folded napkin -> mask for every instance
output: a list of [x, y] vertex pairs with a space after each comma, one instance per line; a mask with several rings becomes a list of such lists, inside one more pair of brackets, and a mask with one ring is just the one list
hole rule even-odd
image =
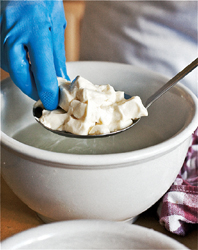
[[172, 185], [168, 191], [164, 196], [162, 200], [158, 209], [159, 221], [161, 225], [164, 225], [167, 230], [173, 233], [184, 236], [189, 230], [192, 224], [198, 223], [198, 127], [192, 136], [192, 143], [189, 149], [185, 160], [180, 172]]

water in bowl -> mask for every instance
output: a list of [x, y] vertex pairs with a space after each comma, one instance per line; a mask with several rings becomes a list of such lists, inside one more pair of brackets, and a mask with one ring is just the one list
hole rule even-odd
[[13, 138], [20, 142], [37, 148], [55, 152], [63, 153], [76, 154], [102, 154], [119, 153], [132, 151], [148, 147], [159, 143], [164, 140], [162, 136], [158, 134], [151, 128], [147, 126], [141, 125], [137, 125], [130, 129], [122, 133], [113, 136], [101, 138], [91, 139], [79, 139], [63, 137], [55, 134], [45, 129], [40, 125], [38, 123], [34, 123], [21, 130], [13, 135]]

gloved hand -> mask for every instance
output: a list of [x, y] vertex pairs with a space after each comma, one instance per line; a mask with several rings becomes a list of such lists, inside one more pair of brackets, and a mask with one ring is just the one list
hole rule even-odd
[[51, 110], [55, 109], [57, 107], [59, 98], [59, 91], [57, 77], [58, 76], [65, 78], [69, 80], [66, 70], [65, 60], [64, 37], [64, 32], [66, 25], [66, 23], [62, 1], [39, 1], [41, 0], [33, 1], [16, 1], [1, 1], [1, 14], [0, 18], [1, 32], [1, 68], [9, 73], [12, 80], [24, 93], [33, 99], [36, 100], [40, 99], [46, 109]]

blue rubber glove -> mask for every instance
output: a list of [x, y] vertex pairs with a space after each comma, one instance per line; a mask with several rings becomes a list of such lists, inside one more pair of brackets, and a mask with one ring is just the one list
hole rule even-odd
[[57, 79], [57, 75], [69, 80], [66, 69], [66, 64], [64, 42], [64, 31], [66, 27], [66, 23], [62, 1], [39, 1], [41, 0], [33, 1], [12, 1], [1, 1], [1, 14], [0, 18], [1, 32], [1, 68], [9, 73], [12, 80], [24, 93], [33, 99], [36, 100], [40, 99], [46, 109], [51, 110], [55, 109], [58, 105], [59, 97], [59, 91]]

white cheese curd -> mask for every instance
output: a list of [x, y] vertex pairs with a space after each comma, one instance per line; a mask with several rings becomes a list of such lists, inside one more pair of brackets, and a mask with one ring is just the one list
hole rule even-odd
[[60, 109], [55, 110], [51, 111], [45, 110], [45, 108], [42, 112], [42, 115], [40, 119], [39, 119], [42, 124], [47, 127], [54, 130], [62, 130], [62, 126], [65, 121], [66, 120], [68, 119], [68, 115], [64, 110]]
[[58, 77], [60, 92], [60, 97], [59, 106], [62, 108], [52, 111], [43, 110], [40, 122], [44, 125], [54, 130], [63, 130], [74, 134], [83, 135], [108, 134], [108, 133], [122, 129], [132, 124], [135, 119], [148, 115], [147, 109], [143, 105], [140, 97], [136, 96], [132, 97], [129, 99], [124, 99], [124, 91], [115, 91], [113, 87], [109, 85], [95, 85], [86, 79], [80, 76], [79, 75], [73, 83], [69, 82], [62, 78]]

